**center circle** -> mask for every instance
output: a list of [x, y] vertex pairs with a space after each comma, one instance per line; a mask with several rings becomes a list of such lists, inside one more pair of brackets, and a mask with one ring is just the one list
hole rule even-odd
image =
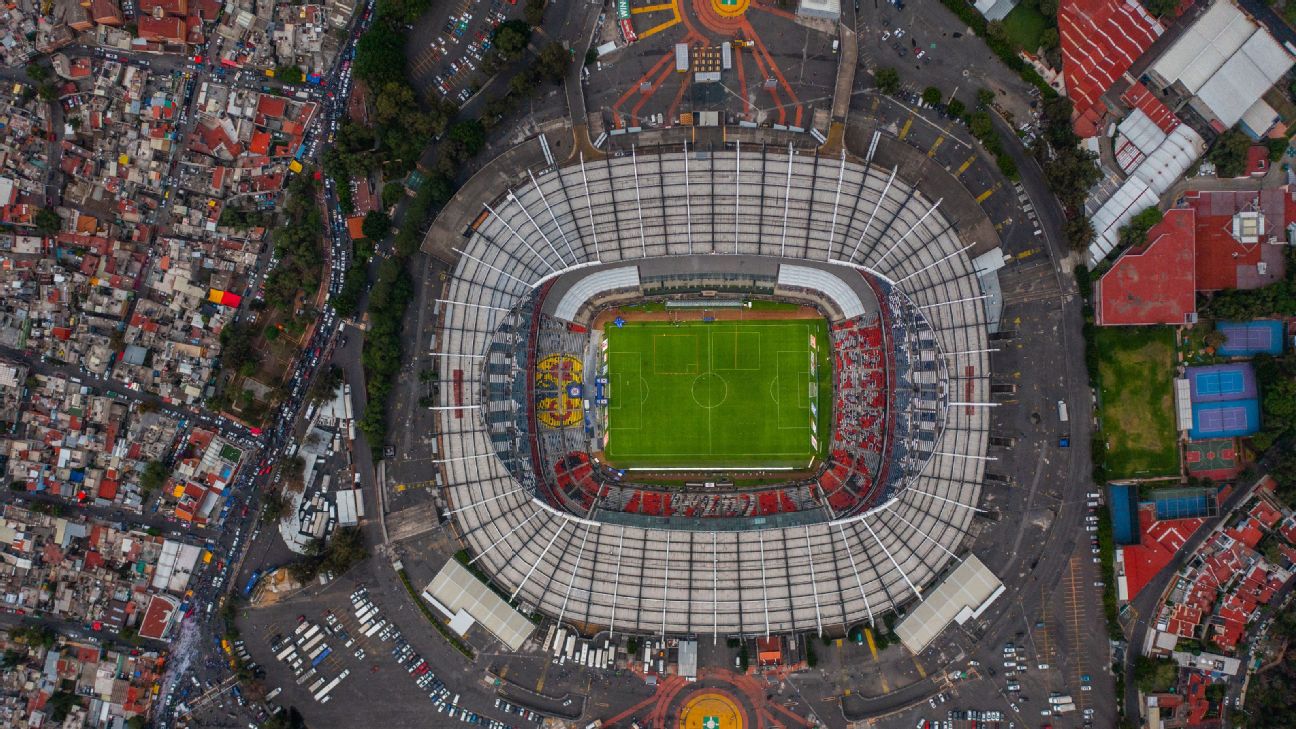
[[726, 380], [720, 375], [713, 373], [705, 373], [696, 377], [692, 384], [692, 397], [701, 408], [711, 409], [717, 407], [725, 401], [728, 389]]

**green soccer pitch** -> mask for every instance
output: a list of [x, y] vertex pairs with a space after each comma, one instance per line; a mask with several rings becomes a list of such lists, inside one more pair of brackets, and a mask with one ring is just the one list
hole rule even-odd
[[[605, 458], [612, 467], [650, 469], [804, 469], [826, 452], [830, 425], [832, 378], [828, 326], [822, 319], [733, 322], [631, 322], [605, 330], [609, 386]], [[817, 342], [818, 385], [811, 394], [810, 336]], [[817, 407], [817, 447], [811, 443], [811, 398]]]

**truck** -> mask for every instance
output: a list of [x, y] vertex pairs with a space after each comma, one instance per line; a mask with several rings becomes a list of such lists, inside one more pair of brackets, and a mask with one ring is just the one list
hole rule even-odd
[[566, 633], [565, 628], [558, 628], [552, 644], [553, 655], [556, 660], [562, 653], [565, 645]]
[[331, 648], [324, 646], [324, 650], [314, 657], [311, 662], [312, 667], [318, 666], [331, 652]]
[[295, 647], [289, 644], [278, 654], [276, 655], [276, 659], [280, 661], [285, 661], [291, 654], [295, 652]]
[[297, 639], [299, 644], [306, 642], [319, 633], [319, 626], [316, 624], [312, 624], [310, 628]]
[[1064, 400], [1057, 400], [1057, 408], [1059, 421], [1064, 423], [1068, 422], [1069, 418], [1067, 405]]
[[364, 623], [370, 622], [370, 620], [377, 612], [377, 607], [371, 604], [362, 609], [357, 614], [357, 621]]
[[301, 651], [309, 656], [313, 648], [315, 648], [324, 638], [324, 634], [322, 633], [316, 635], [309, 641], [301, 645]]
[[345, 669], [335, 678], [314, 694], [314, 698], [322, 703], [327, 700], [328, 694], [344, 679], [349, 675], [349, 669]]
[[1058, 694], [1049, 697], [1049, 704], [1057, 705], [1069, 703], [1073, 703], [1073, 698], [1069, 695]]
[[382, 620], [375, 623], [368, 628], [364, 633], [364, 637], [370, 637], [381, 629], [386, 625], [386, 620]]
[[312, 624], [304, 621], [299, 623], [294, 631], [294, 635], [299, 636], [304, 632], [310, 628]]
[[310, 653], [308, 655], [312, 662], [312, 667], [315, 665], [314, 660], [325, 651], [329, 650], [329, 646], [323, 642]]
[[265, 697], [267, 701], [271, 700], [278, 696], [282, 691], [282, 687], [276, 687], [268, 693]]

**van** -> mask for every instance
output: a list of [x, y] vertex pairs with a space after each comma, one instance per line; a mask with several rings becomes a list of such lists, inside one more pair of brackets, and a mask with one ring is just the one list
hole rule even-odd
[[1063, 400], [1057, 400], [1057, 408], [1059, 421], [1064, 423], [1068, 422], [1069, 418], [1067, 406], [1066, 402]]

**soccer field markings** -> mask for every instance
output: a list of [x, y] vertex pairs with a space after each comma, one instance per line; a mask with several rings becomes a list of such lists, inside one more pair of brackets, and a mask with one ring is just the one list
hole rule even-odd
[[[721, 323], [721, 327], [707, 329], [708, 357], [701, 357], [699, 335], [691, 332], [652, 332], [652, 375], [679, 376], [696, 375], [690, 386], [690, 397], [695, 405], [706, 412], [707, 445], [705, 452], [693, 451], [684, 453], [656, 451], [621, 452], [612, 458], [629, 459], [747, 458], [789, 460], [806, 456], [806, 451], [754, 451], [745, 446], [740, 452], [716, 452], [713, 439], [715, 435], [712, 411], [729, 399], [731, 384], [719, 371], [759, 371], [765, 368], [761, 363], [765, 333], [757, 327], [746, 328], [740, 323]], [[779, 350], [775, 355], [775, 372], [770, 384], [770, 395], [776, 406], [776, 429], [784, 431], [808, 429], [805, 423], [783, 424], [784, 414], [776, 389], [779, 383], [787, 379], [780, 375], [779, 359], [796, 359], [797, 380], [808, 383], [809, 368], [799, 361], [805, 353], [799, 350]], [[699, 378], [713, 374], [725, 384], [725, 393], [718, 403], [709, 407], [703, 404], [694, 390]], [[693, 365], [681, 367], [680, 362], [670, 362], [669, 340], [662, 337], [691, 337], [694, 341]], [[721, 368], [716, 366], [717, 341], [723, 342], [733, 342], [734, 368]], [[751, 348], [741, 346], [742, 341], [750, 342], [752, 333], [756, 335], [756, 367], [737, 367]], [[798, 388], [796, 412], [803, 415], [810, 410], [805, 400], [809, 395]], [[644, 430], [642, 426], [634, 428], [613, 424], [609, 418], [608, 432], [631, 432]], [[611, 352], [608, 361], [634, 354], [639, 357], [641, 373], [643, 352]], [[649, 395], [647, 378], [641, 374], [641, 406], [648, 401]], [[735, 465], [717, 467], [721, 469], [755, 469], [776, 467]], [[619, 382], [624, 393], [626, 375], [617, 373], [614, 388]], [[653, 466], [627, 464], [628, 469], [653, 470]], [[803, 336], [809, 337], [812, 326], [804, 322], [801, 327]], [[624, 410], [615, 394], [614, 405], [609, 410]], [[668, 370], [659, 369], [658, 360], [673, 367]], [[717, 466], [699, 466], [695, 468], [716, 470]], [[735, 427], [741, 427], [741, 421], [735, 421]], [[820, 456], [816, 451], [812, 458]]]

